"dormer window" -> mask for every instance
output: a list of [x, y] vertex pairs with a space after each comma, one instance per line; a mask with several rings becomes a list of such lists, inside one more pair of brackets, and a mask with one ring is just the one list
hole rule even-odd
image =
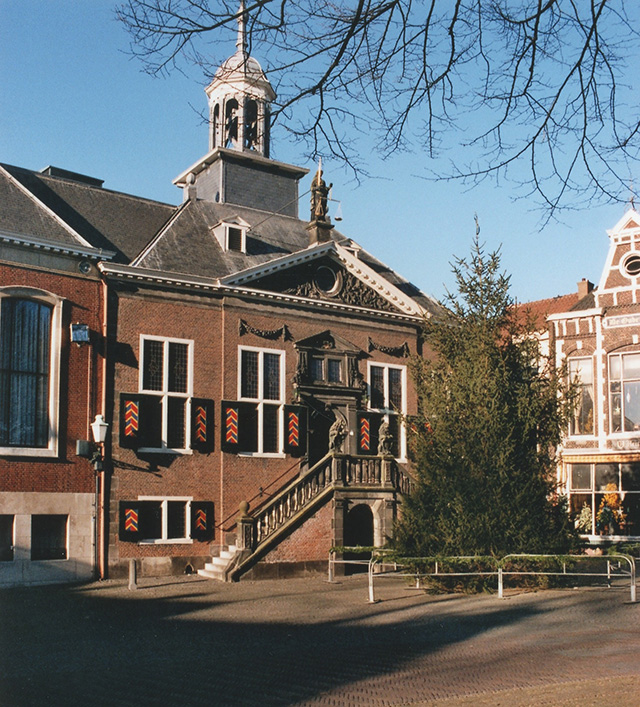
[[222, 249], [225, 251], [246, 253], [246, 234], [250, 225], [237, 217], [231, 221], [218, 223], [212, 230]]

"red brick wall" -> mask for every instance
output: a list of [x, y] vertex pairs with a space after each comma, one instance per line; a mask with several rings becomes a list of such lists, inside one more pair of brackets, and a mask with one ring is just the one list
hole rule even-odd
[[333, 532], [333, 520], [334, 516], [333, 501], [329, 501], [316, 511], [312, 516], [308, 517], [302, 525], [295, 530], [264, 558], [265, 563], [295, 562], [328, 560], [329, 549], [334, 545]]
[[[25, 492], [56, 492], [83, 493], [92, 492], [95, 487], [95, 474], [88, 460], [75, 456], [76, 439], [91, 439], [88, 425], [100, 411], [102, 371], [102, 342], [101, 319], [102, 305], [101, 282], [87, 277], [61, 274], [25, 267], [0, 264], [0, 286], [24, 286], [36, 288], [64, 298], [60, 368], [60, 372], [59, 453], [57, 458], [0, 458], [0, 491]], [[87, 324], [92, 333], [92, 340], [96, 343], [79, 345], [70, 343], [70, 326], [71, 322]]]
[[[225, 297], [223, 311], [222, 300], [201, 296], [164, 294], [148, 291], [135, 293], [120, 292], [117, 305], [117, 341], [115, 345], [113, 450], [114, 470], [111, 496], [110, 563], [125, 557], [209, 555], [209, 543], [174, 545], [143, 545], [119, 543], [117, 517], [118, 501], [135, 499], [139, 496], [192, 496], [194, 500], [212, 500], [216, 506], [216, 523], [224, 526], [217, 530], [214, 544], [224, 542], [224, 529], [233, 530], [240, 501], [249, 500], [253, 509], [300, 472], [300, 462], [292, 457], [252, 457], [220, 452], [220, 400], [238, 398], [238, 347], [242, 345], [285, 351], [285, 402], [292, 402], [294, 395], [293, 382], [298, 356], [293, 343], [328, 329], [367, 352], [369, 337], [382, 346], [399, 346], [408, 341], [411, 354], [416, 352], [416, 326], [376, 319], [366, 320], [347, 315], [301, 311], [289, 306], [277, 306]], [[163, 455], [143, 455], [118, 447], [120, 392], [137, 392], [140, 334], [187, 339], [194, 341], [194, 395], [215, 400], [215, 449], [211, 454]], [[331, 542], [331, 510], [320, 510], [318, 517], [305, 524], [288, 543], [289, 551], [304, 559], [325, 559]], [[263, 338], [249, 332], [240, 337], [238, 329], [240, 318], [256, 329], [273, 330], [287, 325], [291, 340]], [[407, 366], [408, 360], [373, 351], [370, 359]], [[408, 412], [415, 412], [415, 395], [409, 382]], [[360, 371], [366, 379], [366, 358], [360, 361]]]

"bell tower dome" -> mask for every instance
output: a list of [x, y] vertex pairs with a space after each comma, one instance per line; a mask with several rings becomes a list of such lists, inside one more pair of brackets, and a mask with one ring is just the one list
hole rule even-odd
[[250, 151], [269, 158], [270, 106], [276, 95], [258, 61], [250, 56], [247, 49], [245, 2], [241, 2], [238, 17], [238, 34], [236, 44], [236, 52], [219, 67], [210, 83], [205, 90], [208, 98], [209, 108], [209, 151], [220, 147], [243, 151]]

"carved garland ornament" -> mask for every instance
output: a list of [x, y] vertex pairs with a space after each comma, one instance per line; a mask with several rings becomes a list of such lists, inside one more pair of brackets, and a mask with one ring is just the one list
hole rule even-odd
[[239, 329], [238, 327], [239, 336], [243, 336], [244, 334], [249, 333], [262, 338], [274, 340], [282, 337], [286, 341], [291, 339], [291, 335], [286, 324], [279, 328], [278, 329], [268, 330], [259, 329], [251, 326], [245, 320], [239, 319]]
[[405, 341], [401, 346], [391, 347], [384, 346], [375, 342], [369, 337], [368, 340], [368, 351], [377, 350], [388, 355], [402, 357], [407, 357], [410, 355], [409, 344]]

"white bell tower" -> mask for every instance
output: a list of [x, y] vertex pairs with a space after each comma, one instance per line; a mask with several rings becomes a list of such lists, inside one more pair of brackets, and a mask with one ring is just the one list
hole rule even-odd
[[209, 151], [219, 147], [243, 151], [250, 151], [269, 158], [270, 104], [276, 96], [259, 63], [247, 54], [246, 15], [243, 2], [241, 2], [238, 19], [238, 35], [236, 43], [236, 52], [219, 67], [212, 81], [206, 89], [209, 105]]

